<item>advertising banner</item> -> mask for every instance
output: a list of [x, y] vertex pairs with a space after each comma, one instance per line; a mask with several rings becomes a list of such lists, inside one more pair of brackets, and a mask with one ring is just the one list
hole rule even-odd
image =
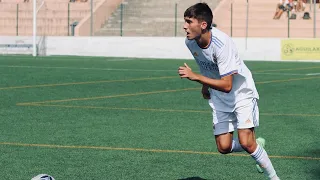
[[286, 40], [282, 40], [281, 43], [281, 59], [284, 60], [320, 60], [320, 39], [288, 39]]

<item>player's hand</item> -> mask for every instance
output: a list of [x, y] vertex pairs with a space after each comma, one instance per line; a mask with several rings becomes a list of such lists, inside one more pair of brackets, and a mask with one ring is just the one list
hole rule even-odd
[[209, 86], [205, 85], [203, 85], [202, 88], [202, 94], [204, 99], [210, 99], [211, 97], [210, 98]]
[[185, 63], [184, 62], [184, 66], [180, 66], [178, 70], [179, 76], [182, 78], [188, 78], [189, 80], [196, 81], [199, 79], [198, 76], [198, 74], [194, 73], [190, 67]]

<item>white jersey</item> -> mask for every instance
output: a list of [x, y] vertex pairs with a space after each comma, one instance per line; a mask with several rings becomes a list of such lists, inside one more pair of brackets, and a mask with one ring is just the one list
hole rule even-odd
[[234, 74], [233, 79], [232, 89], [229, 93], [225, 93], [217, 90], [211, 89], [210, 90], [211, 99], [209, 101], [210, 106], [215, 109], [219, 111], [228, 112], [233, 112], [236, 108], [247, 104], [249, 99], [251, 102], [254, 98], [259, 99], [259, 96], [257, 91], [255, 85], [251, 72], [240, 58], [236, 47], [232, 39], [227, 35], [221, 31], [213, 27], [211, 31], [212, 35], [210, 45], [206, 49], [200, 48], [195, 40], [190, 40], [186, 39], [186, 44], [189, 49], [194, 57], [196, 61], [199, 66], [201, 74], [209, 78], [216, 79], [220, 79], [225, 76], [232, 74]]

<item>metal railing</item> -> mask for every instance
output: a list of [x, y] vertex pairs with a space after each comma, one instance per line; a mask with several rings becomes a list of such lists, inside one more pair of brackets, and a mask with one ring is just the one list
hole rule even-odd
[[[47, 1], [43, 7], [39, 11], [37, 19], [38, 35], [77, 36], [164, 36], [168, 37], [185, 36], [183, 25], [184, 21], [183, 16], [184, 11], [190, 6], [202, 0], [179, 0], [173, 1], [169, 0], [159, 1], [132, 0], [125, 3], [120, 0], [110, 5], [110, 1], [102, 0], [89, 0], [86, 2], [62, 2]], [[249, 1], [243, 0], [235, 1], [208, 0], [207, 2], [214, 12], [214, 16], [213, 23], [220, 29], [233, 37], [280, 37], [295, 38], [300, 37], [319, 38], [320, 27], [319, 26], [320, 20], [319, 16], [320, 8], [320, 4], [313, 0], [306, 4], [305, 10], [300, 12], [284, 11], [280, 19], [273, 19], [277, 4], [269, 4], [265, 7], [260, 5], [258, 1]], [[0, 14], [4, 13], [0, 18], [0, 35], [12, 35], [19, 36], [32, 35], [32, 10], [31, 5], [27, 3], [10, 4], [0, 3]], [[289, 18], [295, 14], [297, 19]], [[303, 18], [307, 14], [310, 18]]]

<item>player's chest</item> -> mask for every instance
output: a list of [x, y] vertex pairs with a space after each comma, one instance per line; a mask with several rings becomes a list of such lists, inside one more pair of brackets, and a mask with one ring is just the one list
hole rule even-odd
[[218, 71], [217, 58], [215, 54], [212, 49], [208, 49], [202, 50], [204, 49], [198, 49], [193, 52], [194, 59], [195, 59], [200, 67], [201, 68], [207, 70], [209, 70]]
[[193, 49], [192, 52], [193, 57], [198, 60], [198, 59], [202, 61], [206, 60], [209, 61], [216, 63], [217, 63], [217, 58], [215, 50], [211, 45], [210, 47], [206, 49], [202, 49], [198, 47], [191, 48]]

